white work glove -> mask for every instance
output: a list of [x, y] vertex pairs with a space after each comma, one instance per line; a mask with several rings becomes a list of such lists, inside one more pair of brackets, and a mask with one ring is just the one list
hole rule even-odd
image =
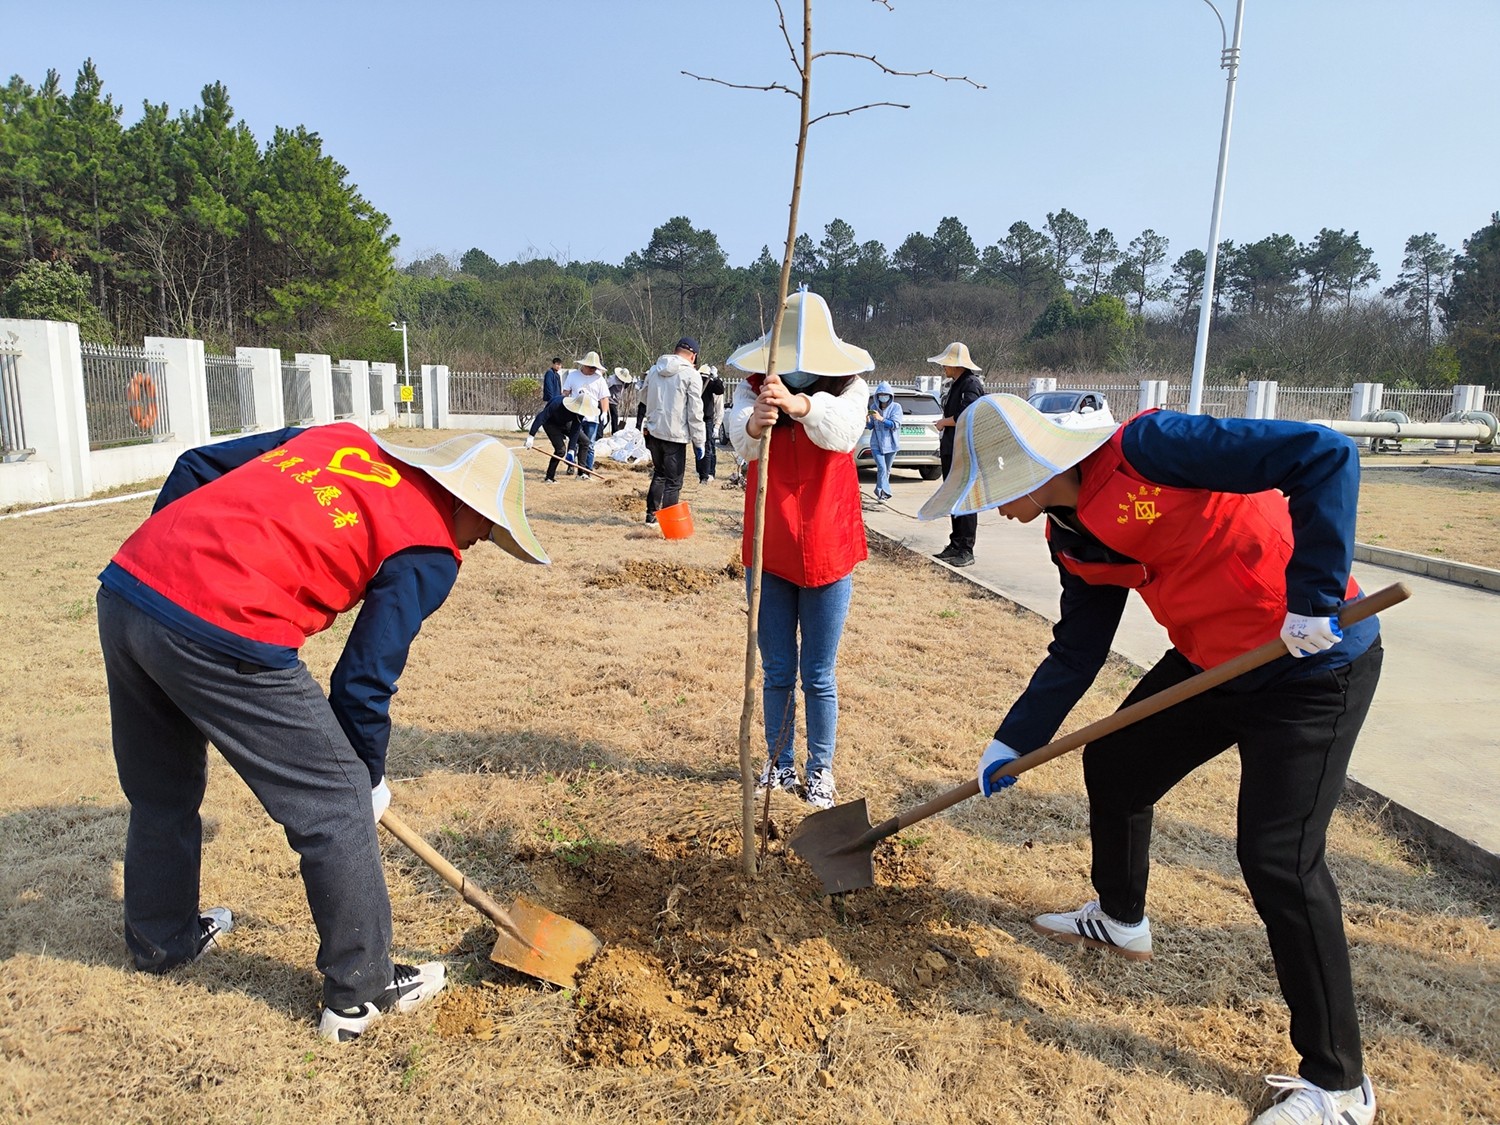
[[532, 449], [535, 443], [535, 436], [531, 434], [528, 434], [523, 443], [523, 449]]
[[382, 779], [380, 783], [373, 787], [371, 800], [374, 819], [378, 823], [391, 802], [392, 794], [386, 781]]
[[1006, 776], [993, 781], [987, 776], [994, 770], [1020, 757], [1020, 753], [1004, 743], [992, 739], [981, 756], [978, 767], [978, 777], [981, 793], [988, 798], [995, 793], [1014, 784], [1017, 779], [1013, 776]]
[[1342, 636], [1342, 630], [1336, 617], [1309, 617], [1288, 612], [1279, 636], [1292, 656], [1298, 658], [1328, 650], [1338, 643]]

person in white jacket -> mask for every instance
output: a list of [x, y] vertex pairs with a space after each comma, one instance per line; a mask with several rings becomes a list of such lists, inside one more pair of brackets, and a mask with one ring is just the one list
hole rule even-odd
[[653, 471], [647, 497], [646, 524], [656, 524], [658, 509], [678, 504], [690, 447], [695, 457], [701, 457], [706, 434], [702, 410], [702, 378], [696, 369], [699, 342], [690, 337], [682, 337], [675, 346], [673, 353], [662, 355], [644, 376], [644, 399], [646, 410], [644, 428], [646, 444], [652, 459]]

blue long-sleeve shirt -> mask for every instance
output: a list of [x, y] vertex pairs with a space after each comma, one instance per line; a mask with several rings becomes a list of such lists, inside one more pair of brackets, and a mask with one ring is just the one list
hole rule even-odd
[[[1246, 420], [1157, 412], [1127, 422], [1122, 439], [1124, 458], [1146, 480], [1166, 486], [1242, 494], [1278, 489], [1288, 497], [1294, 548], [1286, 570], [1289, 611], [1311, 616], [1332, 616], [1342, 604], [1352, 564], [1359, 475], [1358, 453], [1353, 441], [1329, 429], [1295, 422]], [[1061, 581], [1060, 613], [1047, 655], [996, 731], [995, 738], [1024, 753], [1048, 743], [1095, 678], [1108, 656], [1129, 592], [1125, 587], [1090, 584], [1065, 570], [1057, 560], [1058, 551], [1102, 553], [1108, 549], [1059, 512], [1053, 519], [1051, 550]], [[1379, 635], [1378, 619], [1372, 617], [1345, 631], [1342, 641], [1326, 652], [1298, 659], [1288, 655], [1230, 682], [1228, 690], [1252, 690], [1346, 664], [1365, 652]]]
[[[342, 729], [370, 772], [372, 787], [383, 778], [390, 731], [389, 704], [423, 621], [441, 606], [458, 578], [458, 562], [450, 550], [415, 546], [388, 557], [364, 589], [363, 603], [330, 679], [329, 703]], [[191, 639], [243, 663], [268, 668], [293, 668], [299, 660], [295, 649], [246, 639], [189, 613], [111, 562], [100, 576], [101, 584], [148, 614]], [[291, 428], [192, 449], [180, 455], [154, 503], [154, 512], [233, 469], [279, 446], [303, 430]]]

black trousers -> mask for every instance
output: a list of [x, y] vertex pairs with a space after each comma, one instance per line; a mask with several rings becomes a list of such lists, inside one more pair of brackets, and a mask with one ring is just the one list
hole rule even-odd
[[685, 443], [665, 441], [648, 435], [645, 440], [652, 459], [653, 471], [647, 495], [647, 515], [652, 515], [661, 508], [675, 505], [679, 500], [685, 473], [687, 447]]
[[[1325, 1089], [1348, 1089], [1360, 1084], [1364, 1069], [1340, 899], [1325, 858], [1326, 828], [1343, 789], [1348, 761], [1378, 683], [1383, 654], [1378, 642], [1349, 665], [1254, 691], [1210, 690], [1088, 745], [1083, 760], [1090, 805], [1092, 879], [1104, 912], [1124, 923], [1138, 922], [1144, 915], [1154, 803], [1195, 768], [1238, 743], [1241, 769], [1236, 826], [1237, 856], [1246, 885], [1265, 925], [1278, 980], [1291, 1014], [1290, 1039], [1302, 1058], [1300, 1076]], [[1122, 706], [1155, 694], [1190, 677], [1195, 669], [1174, 649], [1146, 674]]]
[[551, 481], [555, 480], [558, 466], [564, 457], [568, 446], [571, 427], [570, 423], [560, 419], [548, 418], [543, 424], [543, 429], [552, 445], [553, 458], [549, 460], [544, 479]]
[[[977, 539], [978, 514], [950, 516], [950, 533], [949, 548], [973, 553]], [[948, 477], [952, 464], [952, 448], [946, 443], [940, 446], [940, 462], [943, 479]]]

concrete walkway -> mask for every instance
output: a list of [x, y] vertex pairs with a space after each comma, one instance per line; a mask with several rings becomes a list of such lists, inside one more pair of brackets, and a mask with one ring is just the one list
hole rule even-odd
[[[1354, 575], [1367, 592], [1400, 581], [1411, 589], [1411, 598], [1381, 615], [1385, 659], [1380, 687], [1350, 765], [1351, 792], [1389, 803], [1389, 812], [1405, 826], [1472, 867], [1500, 878], [1500, 640], [1500, 595], [1474, 583], [1464, 585], [1357, 560]], [[1058, 581], [1044, 542], [1042, 521], [1021, 526], [990, 511], [980, 514], [975, 565], [955, 572], [1055, 622], [1058, 614]], [[914, 514], [937, 485], [893, 474], [894, 499], [881, 506], [866, 503], [867, 527], [928, 556], [947, 544], [949, 520], [918, 522]], [[1138, 596], [1131, 597], [1113, 647], [1136, 664], [1149, 668], [1171, 645]], [[873, 491], [868, 481], [861, 481], [867, 499]]]

